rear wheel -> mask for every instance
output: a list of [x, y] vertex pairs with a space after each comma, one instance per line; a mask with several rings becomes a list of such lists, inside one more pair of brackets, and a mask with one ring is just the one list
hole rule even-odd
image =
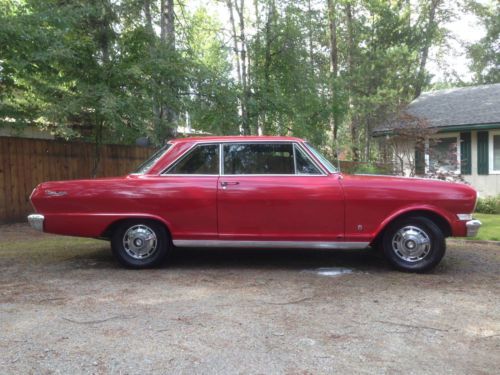
[[117, 227], [112, 236], [111, 243], [113, 253], [119, 262], [128, 267], [133, 268], [148, 268], [156, 266], [160, 264], [164, 261], [171, 249], [171, 242], [165, 227], [157, 222], [144, 220], [125, 221]]
[[384, 254], [388, 261], [397, 269], [409, 272], [424, 272], [433, 269], [440, 262], [444, 255], [446, 247], [444, 235], [439, 227], [432, 221], [424, 217], [410, 217], [395, 222], [388, 227], [383, 236], [382, 243]]

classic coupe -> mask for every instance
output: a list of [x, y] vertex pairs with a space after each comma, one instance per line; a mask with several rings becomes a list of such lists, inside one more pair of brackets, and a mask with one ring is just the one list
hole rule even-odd
[[33, 227], [48, 233], [106, 239], [110, 240], [113, 253], [123, 265], [133, 268], [145, 268], [159, 265], [166, 260], [174, 247], [214, 247], [340, 249], [362, 249], [370, 246], [381, 250], [391, 265], [400, 270], [414, 272], [427, 271], [436, 266], [445, 254], [445, 238], [451, 236], [475, 236], [481, 224], [472, 217], [477, 198], [477, 192], [468, 185], [437, 180], [371, 175], [349, 175], [340, 172], [319, 152], [306, 141], [291, 137], [203, 137], [171, 140], [134, 172], [124, 177], [50, 182], [40, 183], [29, 197], [36, 212], [27, 218]]

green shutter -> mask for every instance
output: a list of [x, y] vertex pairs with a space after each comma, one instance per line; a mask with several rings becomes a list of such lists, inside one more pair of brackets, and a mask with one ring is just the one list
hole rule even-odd
[[461, 175], [471, 175], [471, 132], [461, 132], [460, 135], [460, 149]]
[[424, 175], [425, 173], [425, 154], [421, 149], [421, 148], [418, 144], [415, 149], [415, 174], [418, 175]]
[[488, 143], [488, 131], [481, 131], [477, 133], [477, 143], [478, 175], [488, 175], [489, 171], [489, 166]]

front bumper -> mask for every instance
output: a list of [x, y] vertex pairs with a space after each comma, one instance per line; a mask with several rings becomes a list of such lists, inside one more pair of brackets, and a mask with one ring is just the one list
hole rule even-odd
[[35, 229], [39, 231], [43, 231], [44, 216], [40, 214], [30, 214], [28, 217], [28, 221], [32, 228], [33, 227]]
[[472, 237], [476, 236], [482, 223], [478, 220], [473, 219], [475, 220], [466, 221], [466, 226], [467, 230], [466, 235], [468, 237]]

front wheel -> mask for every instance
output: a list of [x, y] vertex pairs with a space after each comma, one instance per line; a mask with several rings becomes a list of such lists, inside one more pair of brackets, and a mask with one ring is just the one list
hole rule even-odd
[[111, 243], [112, 250], [114, 255], [118, 261], [127, 267], [140, 269], [141, 268], [148, 268], [156, 266], [163, 262], [171, 249], [170, 239], [164, 226], [154, 221], [141, 220], [124, 222], [117, 227], [112, 236]]
[[432, 221], [424, 217], [410, 217], [391, 224], [384, 234], [382, 244], [384, 254], [388, 261], [396, 268], [403, 271], [412, 272], [424, 272], [433, 269], [441, 260], [445, 253], [446, 247], [444, 235], [438, 226]]

